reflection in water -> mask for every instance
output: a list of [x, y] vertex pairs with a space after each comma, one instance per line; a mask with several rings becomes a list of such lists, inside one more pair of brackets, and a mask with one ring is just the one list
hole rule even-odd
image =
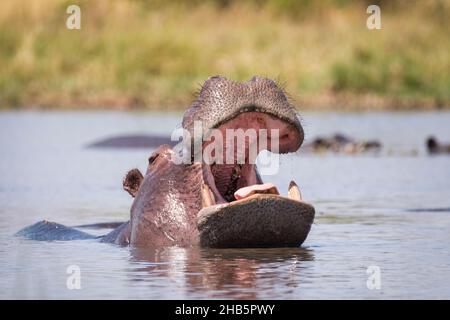
[[[135, 281], [145, 281], [146, 276], [142, 274], [143, 271], [147, 272], [147, 277], [163, 277], [172, 278], [178, 282], [180, 275], [184, 276], [184, 286], [190, 292], [197, 292], [201, 291], [216, 292], [217, 297], [223, 297], [245, 299], [256, 299], [261, 286], [278, 286], [295, 287], [299, 285], [302, 262], [314, 260], [313, 250], [302, 248], [225, 249], [187, 248], [171, 247], [167, 248], [130, 248], [131, 261], [138, 264], [136, 272], [131, 274], [140, 276], [131, 278]], [[213, 293], [212, 297], [216, 297]]]
[[408, 209], [405, 211], [416, 212], [450, 212], [450, 207], [448, 208], [420, 208]]

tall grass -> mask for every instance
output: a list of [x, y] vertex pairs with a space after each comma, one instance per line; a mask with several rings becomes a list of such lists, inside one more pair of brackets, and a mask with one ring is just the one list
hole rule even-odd
[[[304, 107], [391, 108], [450, 107], [450, 1], [378, 1], [382, 11], [382, 30], [367, 30], [366, 25], [366, 2], [339, 0], [312, 1], [277, 0], [255, 1], [208, 0], [176, 0], [171, 2], [134, 0], [115, 1], [3, 0], [0, 4], [0, 108], [19, 107], [78, 108], [139, 108], [162, 109], [185, 108], [202, 82], [211, 75], [220, 74], [243, 82], [256, 73], [279, 80], [294, 99]], [[66, 6], [79, 3], [82, 13], [82, 30], [68, 30], [65, 26]]]

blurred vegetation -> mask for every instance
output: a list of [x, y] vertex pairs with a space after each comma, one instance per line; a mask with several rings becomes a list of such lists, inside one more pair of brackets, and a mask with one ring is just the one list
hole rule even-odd
[[[282, 0], [248, 1], [226, 0], [147, 0], [98, 0], [94, 1], [28, 0], [2, 0], [0, 4], [0, 108], [40, 107], [45, 108], [112, 108], [185, 109], [205, 79], [218, 73], [234, 80], [247, 81], [254, 73], [279, 80], [301, 108], [394, 109], [450, 107], [450, 0], [426, 0], [420, 1]], [[380, 4], [382, 16], [382, 30], [367, 30], [366, 25], [368, 4]], [[65, 26], [67, 16], [66, 9], [71, 3], [81, 6], [81, 30], [68, 30]]]

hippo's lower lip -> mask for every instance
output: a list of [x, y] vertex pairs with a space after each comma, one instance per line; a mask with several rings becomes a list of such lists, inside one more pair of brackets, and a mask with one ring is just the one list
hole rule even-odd
[[199, 213], [197, 219], [201, 245], [207, 247], [263, 247], [298, 246], [303, 243], [309, 232], [315, 216], [314, 208], [307, 203], [287, 197], [271, 194], [254, 194], [246, 198], [225, 204], [218, 204], [203, 208]]
[[200, 243], [204, 247], [261, 247], [298, 246], [306, 239], [314, 219], [315, 213], [314, 207], [303, 201], [298, 187], [295, 182], [291, 180], [287, 197], [279, 195], [278, 191], [274, 185], [270, 184], [255, 185], [243, 188], [237, 191], [239, 199], [228, 203], [215, 204], [212, 193], [207, 185], [204, 185], [202, 190], [203, 208], [198, 214], [197, 219]]

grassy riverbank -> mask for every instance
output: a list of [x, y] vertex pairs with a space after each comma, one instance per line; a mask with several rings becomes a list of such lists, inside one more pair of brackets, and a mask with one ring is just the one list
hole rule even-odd
[[[423, 109], [450, 108], [450, 1], [377, 1], [361, 2], [341, 0], [309, 1], [278, 0], [254, 1], [214, 1], [178, 0], [173, 2], [132, 0], [124, 1], [71, 1], [43, 0], [37, 1], [5, 0], [0, 5], [0, 108], [66, 108], [185, 109], [202, 82], [211, 75], [220, 74], [236, 80], [248, 80], [254, 73], [278, 79], [302, 109]], [[366, 25], [368, 2], [380, 3], [383, 30], [367, 30]], [[69, 4], [80, 4], [82, 30], [69, 30], [65, 27], [66, 9]]]

